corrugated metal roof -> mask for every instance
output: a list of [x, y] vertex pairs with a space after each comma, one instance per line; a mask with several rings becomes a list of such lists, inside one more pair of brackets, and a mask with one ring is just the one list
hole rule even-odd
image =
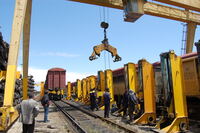
[[59, 68], [52, 68], [47, 71], [67, 71], [65, 69]]

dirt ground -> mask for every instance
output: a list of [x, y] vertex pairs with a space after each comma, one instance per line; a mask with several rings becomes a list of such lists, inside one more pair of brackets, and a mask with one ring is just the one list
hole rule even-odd
[[[71, 133], [70, 128], [65, 119], [63, 114], [61, 112], [57, 111], [55, 107], [54, 106], [50, 106], [49, 109], [49, 120], [51, 120], [47, 123], [44, 123], [43, 121], [44, 117], [43, 110], [42, 106], [40, 106], [40, 112], [38, 116], [39, 117], [36, 117], [35, 129], [34, 132], [37, 133]], [[15, 123], [7, 133], [21, 133], [22, 131], [22, 124], [21, 124], [18, 119]]]

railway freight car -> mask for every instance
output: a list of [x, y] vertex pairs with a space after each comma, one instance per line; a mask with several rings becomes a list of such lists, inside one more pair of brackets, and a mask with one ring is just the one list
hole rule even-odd
[[49, 96], [51, 100], [61, 100], [59, 99], [63, 98], [63, 90], [65, 89], [66, 81], [66, 70], [61, 68], [51, 68], [53, 69], [49, 69], [47, 73], [45, 84], [45, 89], [48, 89], [49, 91]]
[[[196, 119], [200, 120], [200, 115], [198, 115], [198, 114], [200, 110], [200, 62], [198, 62], [198, 57], [197, 53], [191, 53], [182, 56], [183, 74], [184, 78], [185, 90], [185, 94], [187, 98], [188, 113], [189, 117], [189, 118]], [[118, 104], [122, 103], [120, 102], [125, 89], [125, 79], [124, 68], [125, 67], [114, 70], [113, 71], [113, 80], [114, 88], [115, 100]], [[162, 79], [160, 63], [158, 62], [154, 63], [153, 63], [155, 75], [156, 98], [157, 105], [160, 102], [159, 100], [161, 96], [162, 98], [162, 93], [160, 87], [161, 89], [163, 85], [162, 83]]]

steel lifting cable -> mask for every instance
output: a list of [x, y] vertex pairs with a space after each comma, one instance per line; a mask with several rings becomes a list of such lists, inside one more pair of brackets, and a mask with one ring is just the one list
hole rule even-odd
[[[108, 24], [109, 20], [109, 9], [104, 7], [99, 7], [99, 12], [100, 20], [100, 24], [103, 20], [103, 22], [107, 22]], [[108, 58], [106, 59], [106, 51], [104, 51], [104, 67], [106, 70], [107, 66], [107, 61], [108, 59], [108, 67], [110, 70], [110, 57], [109, 53], [107, 54]], [[104, 32], [104, 38], [105, 36], [105, 30]]]
[[[107, 8], [107, 23], [109, 23], [109, 8]], [[108, 64], [110, 70], [110, 56], [108, 52]]]

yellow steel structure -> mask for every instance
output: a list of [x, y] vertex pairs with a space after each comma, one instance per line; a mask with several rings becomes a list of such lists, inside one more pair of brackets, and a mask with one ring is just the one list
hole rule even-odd
[[87, 100], [89, 100], [90, 87], [90, 83], [89, 78], [88, 76], [86, 79], [86, 88], [87, 92], [86, 90], [87, 94]]
[[[169, 53], [169, 57], [171, 66], [172, 85], [173, 91], [173, 96], [171, 104], [173, 104], [173, 108], [172, 108], [174, 112], [173, 111], [175, 117], [172, 123], [168, 126], [162, 129], [164, 131], [168, 133], [179, 132], [177, 131], [182, 131], [182, 128], [188, 128], [188, 123], [187, 110], [186, 97], [184, 94], [184, 85], [183, 78], [182, 65], [182, 61], [180, 57], [175, 55], [174, 51], [170, 51]], [[169, 112], [171, 112], [170, 110]]]
[[78, 78], [77, 81], [77, 96], [78, 100], [81, 100], [82, 95], [81, 82]]
[[146, 60], [143, 59], [138, 62], [139, 63], [137, 64], [142, 66], [142, 88], [144, 96], [144, 113], [137, 119], [133, 122], [140, 124], [151, 124], [155, 123], [156, 117], [155, 95], [155, 83], [154, 74], [153, 65], [146, 61]]
[[103, 71], [98, 71], [98, 81], [99, 91], [104, 92], [105, 90], [105, 76]]
[[6, 71], [0, 71], [0, 81], [6, 79]]
[[108, 69], [109, 70], [105, 70], [105, 80], [106, 82], [105, 83], [107, 89], [108, 87], [110, 94], [111, 101], [110, 99], [111, 104], [113, 101], [114, 103], [114, 93], [113, 80], [112, 70]]
[[24, 25], [23, 26], [23, 99], [27, 99], [28, 85], [28, 69], [29, 53], [29, 48], [30, 36], [30, 32], [31, 16], [32, 4], [32, 0], [28, 0], [27, 7], [25, 15]]
[[[89, 92], [90, 92], [91, 89], [96, 88], [96, 76], [93, 75], [88, 77], [89, 81]], [[89, 93], [88, 93], [88, 94], [89, 94]]]
[[200, 12], [200, 0], [155, 0], [153, 1], [157, 1], [172, 5], [188, 9], [189, 10], [194, 10]]
[[125, 77], [125, 83], [126, 89], [128, 89], [133, 90], [136, 94], [138, 91], [138, 82], [136, 68], [134, 63], [129, 63], [124, 65]]
[[71, 82], [68, 82], [67, 85], [67, 100], [70, 100], [71, 98]]
[[[25, 24], [27, 24], [25, 27], [27, 28], [30, 23], [28, 22], [30, 18], [31, 15], [26, 13], [29, 13], [31, 6], [31, 0], [16, 0], [14, 16], [13, 21], [12, 29], [10, 46], [9, 51], [8, 63], [7, 68], [6, 81], [4, 95], [4, 100], [3, 107], [0, 108], [0, 112], [3, 114], [0, 117], [0, 122], [1, 120], [0, 126], [0, 130], [6, 130], [14, 120], [18, 117], [17, 112], [14, 108], [13, 106], [13, 102], [15, 85], [16, 76], [17, 64], [18, 56], [20, 41], [21, 34], [23, 25], [24, 25], [24, 20], [26, 21]], [[26, 46], [30, 45], [29, 44], [28, 40], [25, 40], [30, 37], [28, 36], [30, 35], [26, 34], [24, 39], [24, 43], [25, 41], [27, 45]], [[28, 33], [29, 29], [24, 29], [25, 32]], [[25, 97], [26, 93], [23, 93], [25, 99]], [[27, 84], [24, 81], [25, 85]], [[26, 20], [25, 18], [26, 15]]]
[[83, 79], [82, 80], [82, 101], [87, 101], [87, 82], [85, 78]]
[[44, 87], [44, 82], [42, 82], [38, 85], [40, 85], [40, 97], [43, 97], [44, 95], [45, 88]]
[[[199, 11], [200, 8], [199, 3], [200, 3], [199, 0], [155, 0], [158, 1], [163, 2], [168, 4], [173, 5], [180, 7], [186, 8], [187, 9], [182, 9], [164, 5], [156, 3], [150, 2], [145, 2], [144, 7], [143, 5], [144, 14], [160, 17], [170, 19], [188, 23], [187, 30], [187, 37], [186, 52], [188, 53], [192, 52], [193, 45], [194, 41], [194, 37], [196, 28], [193, 28], [197, 26], [195, 25], [200, 25], [200, 14], [198, 13], [191, 12], [190, 10], [194, 10]], [[96, 5], [100, 5], [101, 6], [114, 8], [123, 10], [124, 8], [122, 0], [69, 0], [72, 1], [84, 3]], [[192, 25], [194, 26], [189, 26]]]

